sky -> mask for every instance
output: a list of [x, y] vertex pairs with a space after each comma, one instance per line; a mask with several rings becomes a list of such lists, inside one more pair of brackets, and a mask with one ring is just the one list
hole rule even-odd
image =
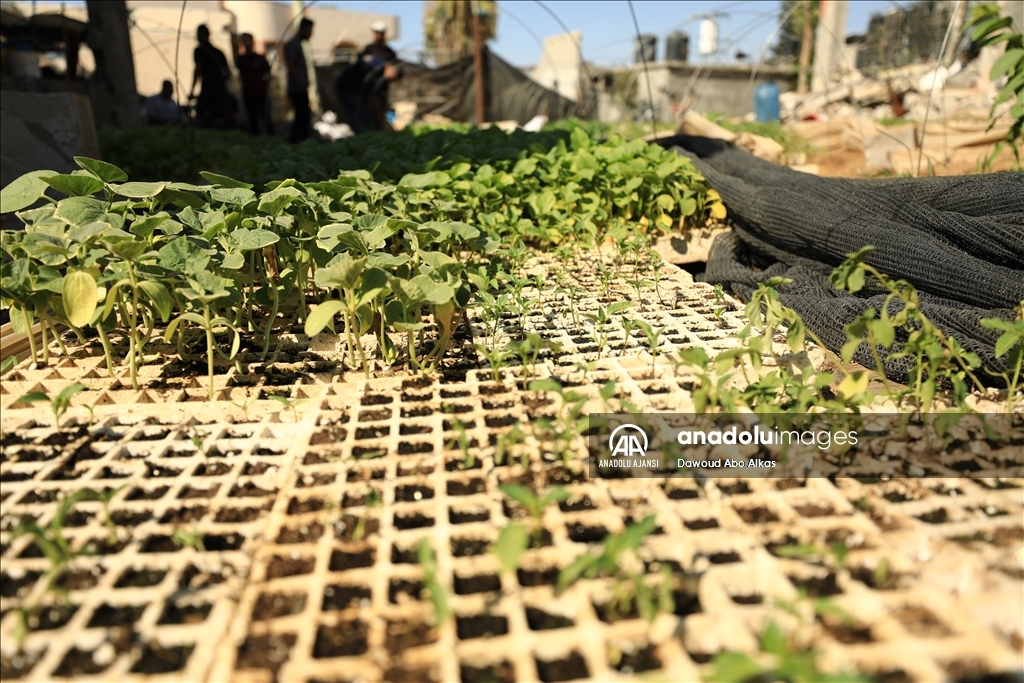
[[[519, 67], [537, 65], [542, 51], [541, 41], [546, 37], [564, 32], [552, 13], [569, 29], [583, 31], [582, 50], [586, 61], [604, 66], [632, 64], [635, 29], [627, 0], [571, 1], [551, 0], [541, 3], [529, 0], [499, 0], [497, 38], [490, 47], [509, 63]], [[706, 2], [675, 0], [632, 0], [641, 33], [658, 35], [658, 58], [663, 58], [665, 37], [676, 29], [690, 34], [690, 61], [697, 61], [696, 46], [699, 15], [714, 11], [724, 12], [719, 18], [720, 53], [714, 60], [731, 61], [736, 51], [740, 50], [755, 59], [771, 36], [779, 14], [779, 2], [768, 0]], [[362, 11], [398, 15], [401, 35], [390, 43], [404, 60], [417, 61], [423, 46], [422, 22], [423, 2], [416, 0], [381, 0], [375, 1], [338, 0], [319, 3], [354, 11]], [[902, 4], [889, 0], [856, 0], [849, 3], [847, 34], [865, 33], [871, 14], [884, 12], [891, 6]]]

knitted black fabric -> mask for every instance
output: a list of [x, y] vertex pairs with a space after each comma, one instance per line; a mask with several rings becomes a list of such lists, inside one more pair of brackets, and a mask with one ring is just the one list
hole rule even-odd
[[[910, 178], [875, 180], [821, 178], [765, 162], [725, 141], [689, 136], [677, 136], [656, 141], [689, 157], [723, 198], [735, 231], [719, 237], [713, 245], [703, 280], [725, 285], [739, 296], [747, 299], [758, 283], [779, 275], [794, 281], [779, 288], [781, 302], [797, 311], [808, 326], [835, 352], [847, 341], [844, 327], [868, 307], [880, 309], [885, 297], [875, 288], [854, 295], [834, 289], [828, 274], [850, 254], [869, 244], [876, 247], [866, 261], [892, 278], [907, 280], [918, 289], [923, 313], [942, 330], [981, 357], [985, 366], [996, 372], [1006, 371], [1006, 357], [995, 359], [993, 347], [1001, 332], [981, 327], [978, 320], [991, 316], [1012, 321], [1015, 307], [1024, 299], [1024, 173], [1007, 173], [937, 178]], [[885, 362], [887, 377], [906, 382], [909, 362], [903, 360]], [[875, 367], [870, 349], [863, 345], [854, 359], [869, 367]], [[996, 386], [1002, 381], [982, 371], [980, 379]]]

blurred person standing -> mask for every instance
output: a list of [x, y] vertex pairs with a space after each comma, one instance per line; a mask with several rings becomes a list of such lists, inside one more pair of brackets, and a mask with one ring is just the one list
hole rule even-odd
[[382, 68], [384, 64], [395, 61], [397, 56], [393, 49], [388, 46], [386, 42], [386, 32], [387, 28], [385, 22], [379, 21], [370, 26], [374, 36], [373, 41], [364, 47], [359, 56], [360, 61], [361, 61], [372, 70], [379, 67]]
[[306, 47], [312, 35], [314, 22], [307, 18], [302, 18], [295, 36], [285, 44], [284, 55], [287, 71], [287, 92], [293, 106], [294, 114], [290, 141], [296, 143], [301, 142], [308, 138], [311, 121], [311, 115], [308, 88], [309, 84]]
[[148, 125], [161, 125], [178, 123], [180, 119], [180, 108], [173, 98], [174, 88], [171, 80], [163, 80], [161, 92], [148, 98], [145, 103], [144, 114]]
[[396, 64], [397, 56], [393, 49], [386, 44], [386, 23], [377, 21], [371, 27], [374, 37], [373, 42], [364, 47], [359, 56], [359, 61], [363, 67], [362, 94], [365, 127], [374, 130], [386, 130], [391, 128], [386, 119], [386, 115], [390, 108], [388, 93], [389, 82], [400, 78], [400, 72]]
[[267, 108], [267, 101], [271, 68], [265, 56], [257, 53], [254, 47], [254, 40], [252, 34], [244, 33], [238, 38], [243, 51], [239, 51], [236, 45], [235, 64], [239, 71], [243, 100], [249, 124], [249, 132], [254, 135], [271, 132]]
[[[195, 72], [188, 99], [196, 99], [196, 112], [199, 125], [206, 127], [224, 128], [228, 119], [228, 104], [227, 81], [230, 75], [227, 59], [221, 51], [210, 43], [210, 31], [206, 25], [202, 24], [197, 28], [196, 35], [199, 43], [194, 52]], [[194, 94], [197, 85], [201, 83], [201, 89], [197, 99]]]

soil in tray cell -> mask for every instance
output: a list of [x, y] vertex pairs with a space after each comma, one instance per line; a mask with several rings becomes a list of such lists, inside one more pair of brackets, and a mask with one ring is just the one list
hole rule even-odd
[[873, 641], [870, 628], [826, 615], [819, 615], [816, 620], [828, 634], [837, 641], [847, 645], [866, 644]]
[[369, 606], [371, 598], [371, 591], [369, 587], [358, 585], [350, 585], [334, 584], [327, 586], [324, 590], [321, 607], [321, 611], [335, 611], [344, 610], [352, 607]]
[[581, 654], [576, 651], [572, 651], [563, 657], [551, 660], [535, 659], [539, 678], [544, 683], [554, 683], [590, 677], [590, 673], [585, 661]]
[[614, 668], [619, 671], [628, 674], [637, 673], [659, 669], [662, 665], [658, 657], [654, 646], [649, 645], [632, 652], [624, 652], [619, 654], [618, 661], [614, 664]]
[[556, 567], [548, 567], [544, 568], [525, 569], [521, 568], [517, 570], [517, 577], [520, 585], [524, 587], [531, 587], [545, 585], [555, 585], [560, 570]]
[[485, 614], [460, 617], [456, 617], [456, 627], [458, 638], [462, 640], [500, 636], [508, 633], [508, 622], [507, 617]]
[[547, 612], [541, 609], [533, 607], [526, 607], [525, 611], [528, 626], [532, 630], [548, 630], [566, 628], [570, 628], [575, 625], [573, 620], [564, 616]]
[[409, 649], [436, 642], [438, 635], [435, 629], [425, 622], [416, 622], [394, 621], [389, 620], [386, 627], [385, 646], [389, 653], [393, 655], [404, 652]]
[[236, 669], [260, 669], [269, 670], [276, 677], [276, 673], [287, 660], [291, 650], [297, 639], [296, 635], [292, 633], [284, 634], [270, 634], [248, 637], [237, 650]]
[[[350, 550], [336, 550], [332, 552], [329, 567], [330, 571], [338, 572], [361, 568], [372, 567], [375, 561], [375, 549], [368, 547], [367, 548]], [[412, 552], [415, 554], [415, 548]]]
[[307, 557], [292, 557], [272, 556], [267, 564], [266, 575], [266, 579], [272, 579], [290, 576], [301, 575], [311, 573], [315, 565], [315, 558], [311, 556]]
[[461, 683], [513, 683], [515, 679], [514, 667], [507, 661], [502, 661], [488, 665], [469, 664], [460, 664], [460, 675]]
[[276, 543], [283, 544], [293, 544], [311, 542], [320, 538], [324, 531], [323, 525], [318, 522], [314, 522], [309, 524], [299, 524], [283, 527], [277, 536]]
[[177, 602], [171, 601], [166, 606], [160, 616], [160, 621], [156, 624], [201, 624], [206, 621], [206, 617], [210, 615], [213, 605], [207, 603], [199, 604], [181, 604]]
[[424, 589], [424, 582], [416, 580], [393, 579], [389, 580], [388, 597], [390, 604], [402, 604], [407, 602], [420, 600]]
[[147, 675], [152, 675], [168, 673], [179, 671], [184, 668], [191, 653], [194, 649], [194, 645], [179, 645], [164, 647], [153, 639], [145, 646], [139, 660], [131, 667], [131, 672]]
[[22, 594], [27, 594], [38, 579], [43, 573], [36, 571], [22, 572], [15, 579], [15, 575], [4, 572], [0, 577], [0, 596], [7, 598], [12, 598], [17, 597]]
[[478, 522], [485, 522], [490, 519], [490, 515], [489, 511], [483, 508], [461, 509], [449, 508], [449, 522], [454, 525]]
[[454, 592], [459, 595], [464, 595], [496, 591], [500, 590], [501, 586], [500, 578], [495, 574], [486, 574], [467, 576], [461, 576], [456, 574], [454, 578]]
[[302, 592], [294, 592], [292, 593], [262, 593], [258, 598], [252, 612], [252, 621], [259, 621], [297, 614], [303, 611], [306, 605], [306, 594]]
[[359, 620], [347, 622], [342, 622], [334, 626], [321, 626], [318, 630], [314, 646], [313, 657], [319, 659], [362, 655], [368, 650], [367, 639], [368, 628], [367, 624]]
[[103, 604], [95, 609], [92, 616], [87, 624], [87, 628], [100, 627], [129, 626], [135, 623], [141, 616], [146, 606], [142, 605], [115, 606], [108, 604]]
[[29, 673], [35, 665], [46, 654], [46, 649], [35, 651], [20, 651], [0, 656], [0, 679], [7, 680], [19, 678]]
[[157, 585], [162, 582], [168, 571], [145, 568], [138, 569], [134, 568], [130, 568], [121, 574], [114, 587], [119, 588], [149, 587]]

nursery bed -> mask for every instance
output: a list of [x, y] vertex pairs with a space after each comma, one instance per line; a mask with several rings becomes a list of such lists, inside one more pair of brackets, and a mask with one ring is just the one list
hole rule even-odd
[[[584, 291], [573, 302], [554, 286], [552, 257], [537, 257], [527, 267], [545, 287], [523, 291], [544, 301], [523, 316], [524, 329], [562, 346], [544, 353], [534, 367], [506, 366], [498, 383], [471, 345], [489, 337], [484, 311], [471, 309], [472, 340], [463, 325], [438, 373], [422, 378], [398, 368], [375, 368], [371, 380], [346, 366], [336, 334], [309, 339], [285, 322], [268, 361], [249, 358], [249, 374], [218, 364], [214, 402], [206, 401], [205, 367], [184, 367], [176, 360], [142, 366], [140, 390], [131, 389], [124, 368], [108, 378], [99, 346], [79, 349], [39, 370], [22, 363], [0, 383], [3, 436], [0, 508], [2, 678], [11, 679], [344, 681], [349, 680], [525, 681], [618, 680], [643, 676], [696, 681], [723, 651], [757, 652], [757, 636], [774, 620], [802, 646], [816, 648], [823, 671], [859, 671], [890, 681], [964, 680], [1021, 669], [1024, 644], [1024, 504], [1021, 479], [719, 479], [589, 479], [583, 466], [584, 440], [574, 441], [580, 460], [542, 458], [543, 445], [530, 435], [500, 463], [496, 457], [501, 434], [558, 410], [558, 397], [528, 390], [524, 377], [558, 377], [564, 386], [592, 397], [586, 408], [600, 413], [600, 389], [614, 379], [617, 398], [648, 412], [690, 412], [692, 380], [649, 354], [644, 335], [610, 328], [604, 350], [579, 315], [638, 295], [619, 283], [604, 298], [593, 267], [578, 266], [564, 274]], [[611, 579], [583, 579], [556, 596], [556, 573], [597, 543], [652, 513], [658, 528], [639, 547], [647, 575], [669, 566], [674, 609], [649, 623], [634, 613], [613, 620], [608, 607]], [[738, 304], [672, 267], [658, 286], [639, 291], [644, 305], [621, 313], [665, 329], [660, 355], [695, 346], [712, 353], [738, 344], [731, 336], [744, 325]], [[94, 554], [77, 557], [55, 582], [68, 595], [63, 603], [44, 595], [48, 563], [28, 537], [11, 534], [26, 515], [46, 526], [65, 494], [120, 487], [108, 506], [117, 534], [111, 544], [101, 503], [80, 502], [62, 530], [74, 549], [93, 544]], [[545, 509], [537, 540], [514, 572], [503, 573], [489, 548], [504, 525], [525, 516], [497, 487], [509, 483], [565, 487], [571, 497]], [[453, 617], [435, 628], [416, 547], [426, 537], [437, 556], [437, 580], [446, 588]], [[86, 384], [57, 432], [48, 409], [12, 405], [26, 391], [57, 392], [75, 380]], [[848, 551], [839, 563], [781, 549], [838, 542]], [[18, 649], [19, 609], [45, 602]], [[518, 334], [518, 316], [509, 316], [497, 327], [495, 345]], [[827, 598], [839, 610], [814, 613], [817, 598]], [[964, 445], [983, 463], [987, 443]]]

